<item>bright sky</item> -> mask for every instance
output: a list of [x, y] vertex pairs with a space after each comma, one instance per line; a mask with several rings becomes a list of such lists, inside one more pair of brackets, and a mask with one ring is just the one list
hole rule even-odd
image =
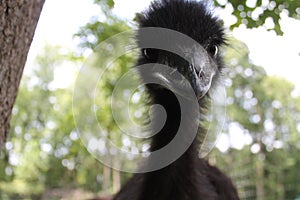
[[[282, 28], [284, 32], [284, 36], [277, 36], [272, 32], [268, 32], [261, 28], [250, 30], [243, 28], [238, 28], [231, 33], [233, 36], [245, 42], [248, 46], [250, 50], [250, 59], [256, 64], [264, 67], [268, 74], [282, 76], [293, 82], [297, 87], [297, 91], [300, 91], [300, 80], [299, 76], [300, 62], [300, 20], [297, 20], [282, 16]], [[57, 45], [71, 49], [75, 49], [76, 42], [72, 39], [73, 34], [77, 32], [78, 28], [86, 24], [92, 16], [99, 14], [97, 6], [93, 5], [92, 0], [46, 0], [36, 32], [29, 55], [27, 65], [30, 65], [41, 48], [46, 44]], [[149, 5], [150, 0], [115, 0], [115, 5], [114, 12], [119, 16], [130, 21], [134, 16], [135, 13], [141, 11]], [[61, 70], [56, 74], [61, 84], [71, 81], [70, 73], [68, 73], [69, 67]], [[231, 19], [228, 13], [219, 13], [220, 17], [228, 24]], [[225, 138], [218, 141], [231, 142], [232, 146], [236, 146], [236, 148], [240, 148], [241, 142], [236, 140], [237, 144], [232, 144], [235, 141], [230, 141]], [[245, 144], [248, 143], [246, 139]], [[233, 131], [237, 133], [238, 131]], [[240, 131], [242, 135], [244, 134]]]
[[256, 64], [264, 67], [268, 74], [282, 76], [295, 83], [297, 87], [298, 92], [300, 92], [300, 78], [299, 80], [300, 64], [300, 20], [296, 20], [285, 16], [282, 18], [281, 25], [284, 32], [284, 36], [278, 36], [273, 32], [268, 32], [263, 28], [259, 28], [252, 30], [247, 30], [244, 28], [240, 28], [234, 31], [233, 30], [233, 35], [237, 38], [245, 42], [248, 46], [250, 50], [250, 57], [252, 61]]
[[[272, 32], [268, 32], [261, 28], [250, 30], [243, 28], [239, 28], [232, 32], [232, 35], [246, 43], [250, 50], [250, 58], [255, 64], [263, 66], [269, 74], [283, 76], [297, 85], [299, 92], [300, 90], [300, 80], [299, 76], [300, 62], [300, 21], [283, 16], [282, 24], [282, 28], [285, 34], [281, 37], [277, 36]], [[72, 38], [72, 35], [94, 15], [99, 13], [97, 7], [93, 5], [92, 0], [46, 0], [29, 56], [29, 61], [33, 60], [38, 51], [45, 43], [53, 44], [57, 44], [64, 47], [75, 48], [75, 43]], [[135, 13], [142, 10], [149, 5], [150, 0], [116, 0], [114, 12], [119, 16], [130, 21], [133, 17]], [[229, 22], [230, 18], [228, 14], [220, 13], [220, 15], [225, 21]]]

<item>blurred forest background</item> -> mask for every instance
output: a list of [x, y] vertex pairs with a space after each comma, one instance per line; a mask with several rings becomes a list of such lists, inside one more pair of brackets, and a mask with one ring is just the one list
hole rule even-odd
[[[134, 24], [129, 24], [125, 21], [112, 14], [111, 9], [115, 3], [111, 0], [94, 0], [95, 4], [99, 6], [99, 12], [103, 13], [101, 20], [93, 18], [73, 36], [80, 41], [77, 51], [69, 52], [61, 47], [47, 45], [37, 58], [30, 74], [23, 77], [16, 103], [14, 107], [10, 133], [0, 157], [0, 199], [6, 200], [13, 199], [84, 199], [99, 195], [115, 193], [131, 174], [114, 171], [103, 165], [92, 156], [81, 143], [73, 118], [72, 102], [73, 84], [65, 88], [56, 87], [54, 81], [55, 73], [63, 66], [70, 67], [70, 73], [64, 76], [77, 76], [71, 72], [77, 71], [84, 61], [86, 52], [91, 52], [100, 42], [117, 33], [135, 28]], [[300, 199], [300, 95], [294, 92], [295, 86], [290, 82], [282, 78], [267, 75], [262, 66], [255, 66], [249, 59], [249, 51], [246, 45], [240, 41], [230, 37], [230, 45], [223, 50], [226, 64], [228, 68], [225, 77], [224, 83], [227, 89], [227, 120], [220, 138], [229, 142], [227, 146], [216, 148], [207, 156], [210, 162], [218, 166], [230, 175], [238, 188], [241, 199], [273, 200]], [[299, 1], [268, 1], [265, 8], [263, 2], [258, 0], [254, 6], [246, 5], [247, 1], [241, 2], [233, 0], [222, 4], [219, 0], [215, 2], [217, 6], [223, 7], [227, 4], [232, 4], [237, 21], [231, 28], [236, 27], [243, 23], [250, 28], [263, 25], [266, 19], [271, 17], [275, 23], [272, 30], [279, 34], [283, 34], [280, 28], [280, 12], [288, 12], [291, 17], [300, 18]], [[115, 62], [121, 70], [115, 70], [111, 76], [116, 79], [134, 65], [134, 58], [128, 54]], [[99, 120], [103, 120], [108, 133], [113, 133], [117, 128], [112, 117], [110, 108], [105, 108], [97, 113]], [[114, 81], [108, 79], [101, 89], [103, 101], [108, 101], [114, 85]], [[244, 139], [238, 149], [230, 144], [231, 139], [242, 135]], [[250, 15], [258, 8], [262, 10], [256, 18]], [[76, 109], [86, 109], [83, 102], [82, 108], [78, 104]], [[129, 149], [135, 147], [125, 147]]]

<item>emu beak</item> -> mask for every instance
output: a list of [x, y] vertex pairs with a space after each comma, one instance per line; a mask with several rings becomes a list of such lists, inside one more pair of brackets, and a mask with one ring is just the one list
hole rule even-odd
[[199, 100], [203, 98], [207, 93], [211, 87], [213, 79], [217, 72], [217, 67], [215, 62], [208, 55], [205, 50], [199, 50], [189, 54], [193, 56], [188, 60], [190, 64], [186, 66], [187, 62], [183, 62], [181, 63], [183, 67], [179, 67], [180, 65], [169, 63], [165, 64], [172, 67], [166, 68], [163, 67], [159, 64], [155, 64], [153, 68], [155, 73], [153, 73], [154, 77], [161, 81], [162, 85], [164, 85], [171, 90], [184, 98], [194, 100], [196, 96], [197, 100]]
[[215, 71], [214, 67], [209, 64], [211, 63], [207, 63], [200, 67], [200, 68], [196, 67], [191, 64], [188, 67], [187, 73], [186, 75], [193, 89], [198, 100], [199, 100], [205, 96], [205, 95], [209, 90], [211, 86], [213, 78], [216, 72]]

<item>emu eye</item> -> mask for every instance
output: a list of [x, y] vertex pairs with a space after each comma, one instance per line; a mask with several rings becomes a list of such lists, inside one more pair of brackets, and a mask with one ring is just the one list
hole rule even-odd
[[216, 57], [218, 53], [218, 46], [214, 45], [213, 45], [209, 47], [208, 52], [214, 57]]
[[157, 57], [157, 50], [150, 48], [145, 48], [141, 50], [143, 51], [142, 52], [144, 56], [148, 59], [155, 60]]
[[142, 49], [142, 52], [144, 56], [148, 58], [148, 51], [145, 47], [145, 49]]

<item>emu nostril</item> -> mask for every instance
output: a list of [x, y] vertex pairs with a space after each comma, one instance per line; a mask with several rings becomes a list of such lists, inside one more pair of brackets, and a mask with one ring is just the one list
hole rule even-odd
[[202, 69], [197, 65], [190, 64], [190, 65], [194, 70], [196, 74], [197, 74], [200, 79], [202, 79], [204, 76], [205, 75]]
[[204, 74], [203, 70], [199, 72], [197, 72], [197, 73], [201, 81], [202, 80], [205, 78], [205, 74]]
[[201, 70], [200, 66], [196, 65], [192, 65], [192, 67], [195, 69], [196, 75], [197, 73], [200, 78], [200, 73], [202, 72], [202, 68]]

